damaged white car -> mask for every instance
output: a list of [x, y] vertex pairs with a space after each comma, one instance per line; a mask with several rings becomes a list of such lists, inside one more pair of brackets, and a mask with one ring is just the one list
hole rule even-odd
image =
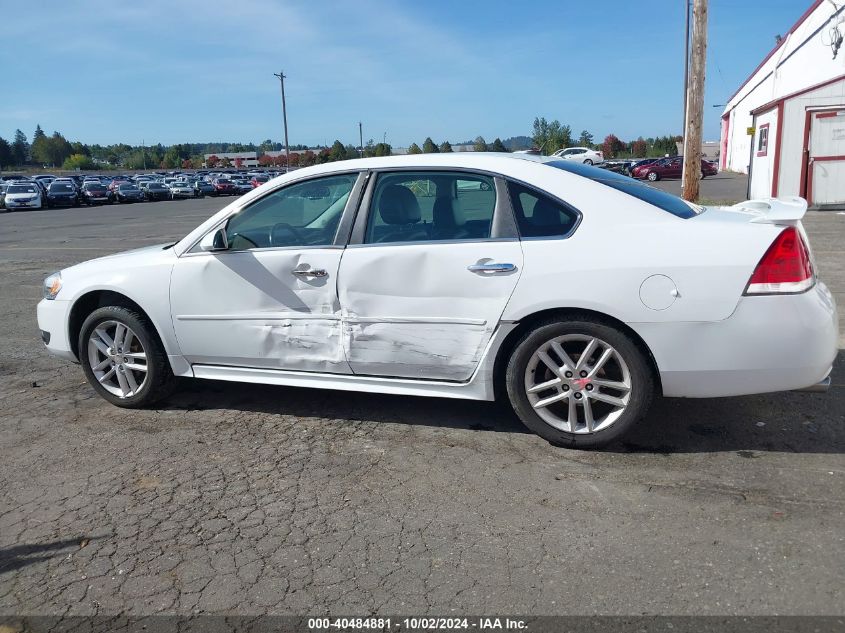
[[146, 248], [79, 264], [46, 278], [37, 320], [49, 352], [80, 362], [93, 388], [108, 401], [122, 407], [146, 407], [168, 394], [176, 376], [331, 389], [485, 400], [507, 398], [527, 427], [554, 444], [585, 448], [601, 446], [621, 436], [645, 414], [654, 393], [678, 397], [714, 397], [798, 389], [825, 390], [837, 348], [837, 316], [831, 292], [817, 279], [807, 238], [800, 222], [807, 204], [799, 198], [748, 202], [729, 209], [704, 209], [620, 175], [566, 161], [488, 154], [436, 154], [344, 161], [299, 170], [274, 180], [233, 202], [175, 244]]

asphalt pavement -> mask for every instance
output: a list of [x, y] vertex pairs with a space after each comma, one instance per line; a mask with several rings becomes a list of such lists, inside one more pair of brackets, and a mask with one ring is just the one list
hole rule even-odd
[[[176, 394], [154, 410], [127, 411], [112, 407], [92, 392], [77, 365], [47, 357], [38, 336], [34, 312], [45, 274], [91, 257], [179, 238], [225, 202], [206, 200], [0, 214], [0, 400], [0, 613], [41, 615], [178, 613], [385, 614], [521, 613], [526, 614], [842, 614], [845, 607], [845, 353], [840, 352], [828, 394], [787, 393], [726, 399], [659, 401], [626, 441], [599, 453], [557, 449], [524, 430], [509, 409], [495, 404], [185, 380]], [[822, 276], [845, 306], [845, 215], [809, 213], [806, 222]]]

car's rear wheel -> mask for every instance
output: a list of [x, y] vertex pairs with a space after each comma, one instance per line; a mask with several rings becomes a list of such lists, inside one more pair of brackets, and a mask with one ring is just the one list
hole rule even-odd
[[584, 162], [585, 165], [593, 165], [593, 161], [590, 159], [585, 159]]
[[652, 171], [648, 173], [647, 178], [649, 181], [653, 182], [659, 180], [659, 176], [660, 175], [655, 172]]
[[107, 306], [96, 310], [89, 315], [83, 324], [79, 338], [79, 358], [88, 381], [103, 398], [115, 405], [127, 408], [137, 408], [147, 406], [167, 396], [172, 390], [174, 379], [165, 351], [151, 323], [142, 315], [128, 308], [116, 306]]
[[590, 320], [574, 319], [542, 323], [526, 334], [515, 347], [506, 370], [507, 393], [515, 411], [526, 426], [552, 444], [575, 448], [599, 448], [621, 437], [648, 411], [654, 391], [654, 378], [643, 353], [629, 337], [611, 326]]

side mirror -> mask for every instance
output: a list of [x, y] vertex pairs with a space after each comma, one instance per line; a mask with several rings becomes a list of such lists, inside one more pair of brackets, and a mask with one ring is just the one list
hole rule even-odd
[[228, 239], [225, 228], [221, 227], [216, 230], [205, 235], [200, 242], [200, 250], [207, 252], [224, 251], [229, 249]]

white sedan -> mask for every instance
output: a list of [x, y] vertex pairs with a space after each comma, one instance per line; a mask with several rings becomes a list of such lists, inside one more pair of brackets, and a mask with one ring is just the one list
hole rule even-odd
[[825, 390], [837, 348], [837, 315], [830, 291], [816, 276], [802, 220], [807, 204], [799, 198], [748, 202], [729, 208], [702, 208], [618, 174], [566, 161], [485, 154], [427, 154], [336, 162], [298, 170], [278, 178], [231, 203], [179, 241], [85, 262], [47, 277], [37, 319], [49, 352], [80, 363], [95, 392], [122, 408], [147, 406], [167, 396], [177, 376], [305, 387], [484, 400], [506, 397], [528, 427], [554, 444], [584, 448], [601, 446], [625, 434], [646, 413], [654, 393], [679, 397], [715, 397], [798, 389]]
[[552, 154], [551, 156], [588, 165], [600, 164], [604, 162], [603, 152], [584, 147], [573, 147], [559, 150]]

